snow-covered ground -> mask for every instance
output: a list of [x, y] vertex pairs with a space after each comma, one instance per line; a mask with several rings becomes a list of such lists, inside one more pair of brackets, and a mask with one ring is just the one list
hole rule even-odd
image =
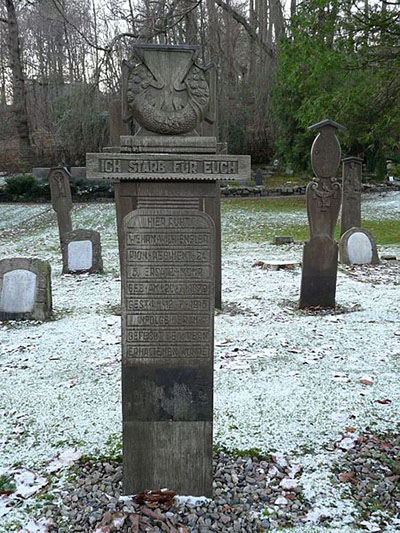
[[[215, 445], [243, 449], [258, 448], [266, 452], [275, 451], [298, 457], [305, 467], [301, 478], [305, 495], [313, 502], [316, 517], [323, 512], [332, 517], [337, 531], [345, 531], [344, 525], [355, 511], [352, 504], [331, 481], [330, 468], [339, 451], [332, 451], [331, 443], [340, 441], [350, 425], [357, 432], [369, 429], [377, 432], [397, 429], [400, 418], [400, 268], [398, 262], [350, 270], [338, 269], [337, 302], [342, 313], [311, 314], [297, 310], [301, 272], [300, 268], [278, 271], [262, 270], [252, 265], [259, 260], [281, 259], [301, 261], [302, 248], [300, 244], [277, 247], [267, 243], [235, 242], [235, 232], [243, 225], [306, 223], [305, 211], [280, 214], [265, 212], [249, 217], [245, 208], [231, 214], [226, 209], [223, 219], [223, 312], [215, 316]], [[0, 475], [16, 465], [33, 470], [40, 476], [46, 476], [49, 463], [59, 454], [71, 450], [87, 453], [107, 450], [107, 441], [121, 433], [120, 340], [120, 286], [114, 204], [76, 205], [73, 215], [74, 227], [97, 229], [101, 234], [105, 271], [103, 275], [61, 276], [62, 265], [55, 217], [48, 206], [0, 205], [0, 258], [31, 255], [51, 262], [55, 320], [44, 323], [25, 322], [0, 325], [0, 370], [1, 392], [0, 437]], [[390, 193], [383, 196], [368, 196], [363, 203], [363, 216], [371, 220], [390, 219], [397, 223], [400, 218], [400, 193]], [[0, 504], [0, 531], [8, 524], [27, 521], [36, 502], [35, 495], [26, 498], [25, 505], [10, 509]], [[379, 253], [393, 253], [400, 258], [400, 246], [378, 247]], [[369, 386], [360, 382], [361, 378], [368, 378]]]

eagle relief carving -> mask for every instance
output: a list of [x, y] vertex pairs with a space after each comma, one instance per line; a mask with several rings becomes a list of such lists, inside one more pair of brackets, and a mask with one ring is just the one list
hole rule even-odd
[[199, 52], [199, 46], [184, 45], [176, 46], [145, 44], [137, 44], [132, 48], [136, 61], [124, 61], [123, 66], [123, 108], [124, 120], [134, 119], [140, 127], [139, 135], [159, 134], [164, 135], [198, 135], [197, 129], [202, 121], [214, 122], [214, 95], [215, 73], [212, 65], [204, 67], [196, 62]]

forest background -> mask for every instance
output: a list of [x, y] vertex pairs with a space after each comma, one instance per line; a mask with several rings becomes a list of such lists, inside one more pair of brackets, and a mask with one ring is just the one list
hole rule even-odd
[[306, 130], [309, 125], [328, 117], [346, 126], [347, 130], [341, 139], [345, 155], [357, 155], [363, 157], [369, 170], [383, 177], [386, 159], [400, 160], [400, 0], [302, 0], [242, 0], [42, 0], [0, 0], [0, 171], [16, 172], [31, 164], [50, 165], [54, 164], [85, 165], [85, 152], [95, 152], [108, 144], [108, 109], [111, 101], [120, 95], [120, 62], [130, 57], [130, 47], [133, 42], [149, 42], [165, 44], [200, 44], [202, 63], [214, 62], [217, 71], [218, 139], [228, 143], [230, 153], [249, 153], [257, 166], [278, 158], [283, 168], [304, 171], [309, 163], [309, 148], [312, 135]]

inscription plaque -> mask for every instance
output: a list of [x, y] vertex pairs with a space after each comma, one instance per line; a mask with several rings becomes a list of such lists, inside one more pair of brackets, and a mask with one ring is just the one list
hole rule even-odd
[[340, 259], [342, 264], [352, 265], [355, 264], [371, 264], [375, 265], [379, 263], [379, 258], [375, 241], [372, 235], [367, 231], [361, 228], [353, 227], [346, 231], [342, 236], [340, 240]]
[[71, 271], [78, 271], [89, 270], [92, 266], [92, 242], [89, 240], [82, 241], [75, 241], [69, 242], [67, 247], [68, 253], [68, 269]]
[[[210, 496], [212, 492], [211, 456], [212, 450], [214, 277], [215, 228], [211, 218], [193, 207], [198, 203], [177, 200], [167, 208], [161, 199], [145, 200], [145, 205], [127, 215], [124, 220], [124, 244], [126, 269], [123, 275], [122, 337], [124, 448], [124, 471], [130, 474], [124, 476], [124, 493], [133, 493], [150, 488], [169, 487], [181, 493]], [[144, 459], [148, 463], [148, 449], [152, 450], [152, 465], [143, 466]]]
[[39, 320], [45, 320], [51, 316], [52, 306], [51, 283], [51, 269], [49, 263], [38, 259], [28, 258], [11, 258], [0, 260], [0, 320], [22, 320], [26, 319]]
[[34, 305], [37, 279], [37, 275], [33, 272], [21, 269], [15, 269], [4, 274], [3, 283], [0, 300], [0, 310], [6, 313], [27, 313], [32, 312]]
[[238, 177], [250, 177], [250, 156], [244, 155], [206, 155], [198, 154], [194, 155], [176, 154], [139, 154], [111, 153], [95, 154], [86, 154], [87, 168], [87, 178], [97, 180], [101, 179], [116, 180], [183, 180], [194, 179], [204, 181], [214, 181], [218, 179], [232, 180]]

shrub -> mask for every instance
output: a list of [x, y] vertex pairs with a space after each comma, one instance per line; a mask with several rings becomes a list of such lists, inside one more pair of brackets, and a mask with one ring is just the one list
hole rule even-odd
[[45, 200], [50, 198], [49, 185], [44, 182], [37, 182], [33, 176], [29, 174], [22, 174], [6, 178], [6, 184], [3, 190], [7, 199], [15, 201], [16, 200]]

